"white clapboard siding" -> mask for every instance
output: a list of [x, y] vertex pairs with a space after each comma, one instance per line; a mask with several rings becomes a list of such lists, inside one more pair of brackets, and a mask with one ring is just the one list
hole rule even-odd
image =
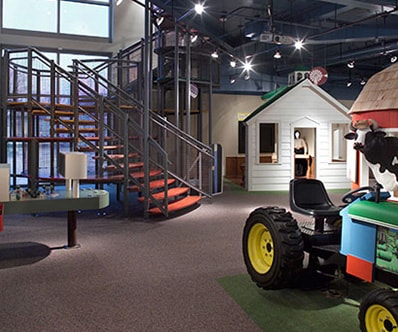
[[[349, 123], [348, 109], [320, 88], [309, 81], [305, 80], [293, 87], [285, 93], [268, 102], [265, 108], [254, 112], [246, 119], [247, 131], [246, 176], [246, 188], [250, 191], [289, 190], [289, 181], [294, 177], [293, 138], [292, 127], [307, 127], [316, 128], [315, 147], [315, 167], [316, 177], [324, 182], [326, 188], [335, 189], [345, 189], [350, 187], [350, 182], [347, 177], [346, 162], [331, 162], [331, 123]], [[257, 154], [259, 133], [258, 128], [261, 122], [279, 123], [278, 163], [272, 164], [259, 164]]]

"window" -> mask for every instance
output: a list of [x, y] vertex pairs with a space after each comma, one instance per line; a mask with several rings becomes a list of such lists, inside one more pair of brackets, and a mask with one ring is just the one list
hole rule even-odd
[[349, 132], [349, 125], [344, 123], [345, 124], [334, 123], [336, 124], [332, 124], [331, 129], [331, 141], [332, 145], [331, 149], [332, 155], [331, 160], [332, 158], [332, 162], [346, 162], [347, 156], [347, 144], [344, 135]]
[[258, 145], [259, 153], [259, 163], [277, 163], [278, 159], [277, 160], [278, 152], [278, 123], [259, 123], [259, 141]]
[[243, 121], [239, 121], [238, 124], [238, 153], [240, 154], [244, 154], [246, 153], [245, 148], [245, 141], [246, 131], [246, 127]]
[[2, 28], [40, 32], [77, 35], [91, 37], [110, 38], [110, 17], [112, 0], [31, 0], [3, 0], [2, 23]]

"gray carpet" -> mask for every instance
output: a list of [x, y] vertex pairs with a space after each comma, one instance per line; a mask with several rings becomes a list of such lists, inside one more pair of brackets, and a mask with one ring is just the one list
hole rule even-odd
[[231, 183], [227, 183], [223, 194], [215, 196], [213, 200], [204, 200], [199, 207], [186, 214], [165, 220], [154, 218], [149, 220], [121, 218], [113, 208], [107, 216], [97, 216], [95, 211], [83, 213], [78, 217], [78, 241], [82, 247], [78, 249], [63, 249], [66, 242], [66, 214], [55, 214], [35, 217], [30, 215], [6, 216], [4, 222], [4, 230], [0, 235], [0, 313], [1, 331], [213, 331], [261, 331], [249, 316], [217, 282], [219, 278], [246, 273], [242, 257], [241, 240], [243, 226], [250, 211], [259, 206], [277, 205], [287, 207], [288, 201], [287, 193], [246, 193]]

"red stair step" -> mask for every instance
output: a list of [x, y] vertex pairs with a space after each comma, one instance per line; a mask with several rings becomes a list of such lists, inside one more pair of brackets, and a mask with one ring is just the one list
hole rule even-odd
[[[129, 174], [135, 178], [143, 178], [144, 176], [144, 172], [134, 172]], [[124, 174], [116, 174], [118, 175], [113, 175], [109, 177], [109, 178], [117, 180], [123, 180], [124, 176]], [[149, 176], [156, 176], [162, 173], [160, 170], [153, 170], [155, 171], [150, 171]]]
[[[143, 167], [144, 166], [144, 162], [133, 162], [128, 164], [129, 169], [138, 168]], [[116, 166], [114, 165], [109, 165], [104, 168], [105, 171], [109, 171], [111, 172], [116, 171], [118, 170]], [[120, 167], [124, 168], [124, 164], [120, 164]]]
[[[124, 154], [107, 154], [107, 157], [111, 159], [122, 159], [124, 158]], [[136, 153], [130, 153], [128, 156], [128, 158], [134, 158], [138, 156], [138, 154]], [[95, 159], [99, 159], [101, 157], [99, 156], [94, 156], [91, 158]]]
[[[176, 188], [172, 188], [168, 189], [167, 193], [168, 199], [182, 195], [188, 192], [190, 188], [186, 187], [174, 187]], [[164, 191], [152, 195], [154, 199], [159, 200], [161, 200], [165, 198], [165, 193]], [[138, 201], [142, 202], [144, 201], [144, 197], [140, 197], [139, 196]]]
[[[181, 210], [188, 207], [192, 206], [201, 200], [201, 196], [188, 196], [184, 198], [173, 202], [168, 205], [168, 210], [169, 212], [173, 212]], [[162, 214], [161, 210], [157, 207], [156, 207], [149, 209], [148, 213], [155, 214]]]
[[[160, 188], [164, 187], [165, 183], [164, 179], [159, 179], [161, 180], [156, 180], [150, 181], [149, 188], [151, 190]], [[128, 189], [130, 191], [139, 191], [140, 189], [138, 186], [134, 185], [133, 186], [129, 186]], [[174, 183], [175, 181], [175, 179], [168, 179], [167, 184], [170, 185]]]

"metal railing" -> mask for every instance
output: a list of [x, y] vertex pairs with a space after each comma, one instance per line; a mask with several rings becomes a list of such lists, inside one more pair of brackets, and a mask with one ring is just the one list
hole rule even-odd
[[[84, 146], [96, 155], [95, 176], [104, 177], [104, 164], [113, 165], [122, 175], [125, 207], [128, 211], [128, 186], [132, 184], [140, 187], [149, 200], [167, 215], [168, 211], [167, 199], [160, 202], [154, 198], [147, 185], [134, 178], [129, 170], [129, 157], [132, 153], [145, 159], [144, 149], [146, 144], [150, 151], [148, 159], [142, 161], [148, 165], [147, 169], [157, 168], [163, 172], [164, 184], [167, 189], [169, 176], [176, 178], [179, 182], [206, 196], [211, 197], [212, 189], [212, 173], [213, 157], [211, 148], [190, 136], [157, 114], [149, 110], [150, 133], [144, 132], [143, 119], [145, 108], [135, 95], [127, 92], [99, 73], [113, 65], [121, 66], [120, 59], [107, 61], [92, 68], [81, 61], [75, 60], [71, 71], [65, 70], [34, 48], [6, 51], [4, 59], [7, 82], [3, 89], [3, 109], [7, 110], [6, 123], [1, 140], [1, 147], [8, 151], [6, 157], [11, 157], [13, 165], [12, 170], [15, 182], [18, 173], [26, 172], [25, 163], [33, 156], [28, 156], [30, 142], [22, 139], [44, 137], [49, 139], [50, 177], [56, 176], [57, 157], [59, 152], [66, 149], [79, 150]], [[81, 130], [79, 119], [83, 119], [87, 122], [93, 123], [98, 133], [95, 145], [92, 137], [85, 135]], [[110, 157], [105, 148], [109, 139], [123, 151], [124, 159], [118, 160]], [[172, 160], [180, 153], [190, 156], [182, 173]], [[73, 121], [63, 120], [61, 109], [73, 112]], [[18, 168], [16, 154], [20, 143], [23, 165]], [[24, 108], [27, 112], [10, 111], [10, 107]], [[132, 69], [127, 60], [122, 60], [122, 67]], [[40, 156], [35, 167], [40, 169]], [[30, 178], [32, 184], [38, 180]], [[73, 136], [73, 141], [65, 138]], [[64, 128], [61, 134], [58, 128]], [[19, 143], [16, 137], [21, 138]]]

